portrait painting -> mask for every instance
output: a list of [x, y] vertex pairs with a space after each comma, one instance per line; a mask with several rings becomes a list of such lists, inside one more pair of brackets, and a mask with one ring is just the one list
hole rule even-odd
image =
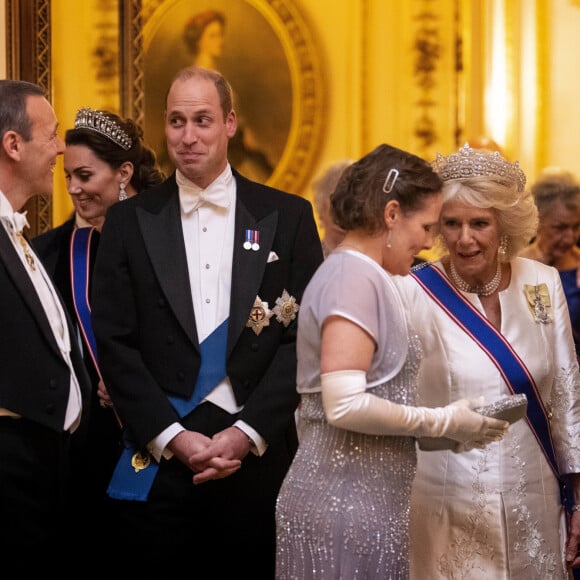
[[[316, 151], [319, 134], [319, 121], [322, 105], [322, 93], [318, 62], [310, 39], [299, 14], [288, 12], [289, 18], [283, 18], [268, 0], [166, 0], [150, 5], [149, 11], [140, 14], [142, 23], [142, 45], [136, 61], [142, 69], [142, 124], [146, 141], [156, 151], [160, 165], [167, 175], [174, 171], [165, 146], [164, 123], [165, 96], [171, 80], [178, 70], [189, 65], [196, 65], [217, 70], [223, 74], [232, 86], [239, 128], [229, 147], [229, 156], [232, 166], [251, 179], [283, 188], [297, 187], [304, 171], [304, 148]], [[308, 142], [303, 138], [307, 130]]]

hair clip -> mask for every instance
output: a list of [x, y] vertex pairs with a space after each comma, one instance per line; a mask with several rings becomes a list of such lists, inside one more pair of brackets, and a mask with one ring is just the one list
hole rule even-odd
[[399, 175], [399, 171], [397, 169], [391, 168], [386, 178], [382, 189], [384, 193], [389, 194], [391, 193], [394, 187], [396, 182]]

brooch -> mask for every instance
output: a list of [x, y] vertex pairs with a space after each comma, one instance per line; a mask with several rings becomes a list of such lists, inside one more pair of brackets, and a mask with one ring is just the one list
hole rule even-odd
[[256, 335], [259, 335], [265, 326], [269, 326], [271, 316], [272, 318], [273, 312], [268, 307], [268, 303], [261, 300], [259, 296], [257, 296], [251, 309], [250, 315], [246, 324], [246, 327], [252, 328]]
[[286, 327], [294, 320], [299, 309], [299, 305], [296, 303], [296, 299], [292, 296], [284, 289], [282, 296], [276, 299], [276, 305], [273, 309], [273, 312], [276, 316], [277, 321], [281, 323]]
[[149, 453], [142, 454], [141, 452], [136, 452], [131, 459], [131, 464], [137, 474], [141, 470], [147, 468], [150, 464], [151, 461]]
[[544, 324], [552, 322], [552, 308], [547, 284], [543, 283], [535, 286], [524, 284], [524, 290], [528, 303], [529, 308], [533, 316], [535, 321]]

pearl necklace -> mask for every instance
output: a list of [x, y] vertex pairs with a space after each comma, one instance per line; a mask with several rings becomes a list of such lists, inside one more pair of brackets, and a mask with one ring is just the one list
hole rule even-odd
[[462, 292], [475, 293], [481, 296], [489, 296], [497, 290], [501, 282], [502, 274], [501, 264], [498, 259], [498, 264], [496, 273], [490, 281], [482, 286], [478, 286], [472, 287], [460, 277], [455, 268], [453, 261], [450, 261], [450, 271], [451, 277], [454, 283]]

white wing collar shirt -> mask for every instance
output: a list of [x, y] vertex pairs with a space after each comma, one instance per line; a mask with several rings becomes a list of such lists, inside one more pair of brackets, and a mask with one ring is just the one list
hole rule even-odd
[[[226, 169], [204, 190], [186, 178], [180, 171], [176, 170], [176, 180], [178, 185], [184, 240], [198, 336], [200, 343], [229, 316], [235, 223], [236, 182], [228, 163]], [[204, 400], [209, 401], [232, 414], [240, 411], [242, 407], [237, 405], [230, 380], [227, 376]], [[170, 459], [171, 453], [167, 450], [163, 451], [170, 440], [184, 428], [175, 423], [153, 440], [148, 449], [158, 461], [161, 455]], [[234, 424], [244, 431], [256, 445], [260, 454], [266, 449], [265, 442], [249, 425], [239, 421]]]
[[[33, 284], [46, 314], [60, 351], [70, 370], [70, 392], [65, 417], [64, 429], [72, 432], [79, 426], [82, 406], [80, 388], [71, 359], [71, 351], [70, 337], [64, 311], [59, 299], [47, 273], [30, 246], [22, 235], [23, 228], [29, 226], [25, 213], [15, 212], [5, 195], [0, 190], [0, 220], [7, 233]], [[6, 409], [0, 409], [0, 415], [16, 415]]]

